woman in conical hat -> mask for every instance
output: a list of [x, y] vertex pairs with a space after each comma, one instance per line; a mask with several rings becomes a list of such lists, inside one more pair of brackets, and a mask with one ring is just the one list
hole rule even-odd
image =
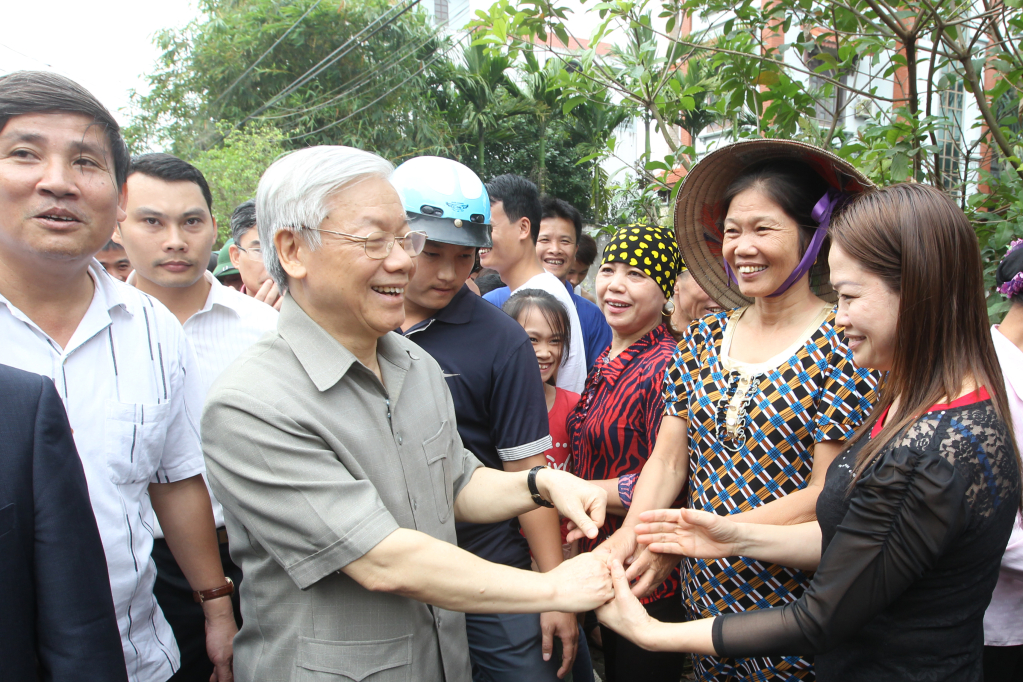
[[[669, 365], [664, 386], [665, 412], [657, 445], [636, 485], [628, 517], [608, 545], [620, 560], [636, 559], [628, 569], [638, 595], [656, 586], [678, 557], [641, 552], [634, 529], [641, 512], [668, 507], [688, 483], [687, 507], [731, 515], [750, 523], [793, 523], [812, 520], [826, 469], [868, 414], [878, 376], [853, 364], [852, 355], [836, 324], [835, 296], [827, 277], [828, 228], [832, 212], [872, 184], [839, 158], [807, 145], [775, 139], [737, 143], [712, 153], [691, 169], [680, 189], [675, 211], [675, 229], [685, 262], [700, 286], [727, 310], [692, 322]], [[808, 575], [797, 569], [742, 556], [714, 560], [684, 559], [682, 597], [691, 619], [795, 602], [809, 583]], [[694, 668], [700, 680], [809, 680], [814, 676], [811, 660], [797, 656], [728, 657], [705, 655], [694, 657]]]

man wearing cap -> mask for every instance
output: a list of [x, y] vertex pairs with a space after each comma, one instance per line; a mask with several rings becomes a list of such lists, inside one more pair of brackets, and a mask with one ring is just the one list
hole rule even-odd
[[[177, 317], [195, 352], [197, 361], [197, 376], [204, 398], [213, 381], [239, 354], [276, 326], [278, 312], [222, 284], [205, 269], [218, 231], [212, 212], [212, 195], [203, 174], [193, 166], [169, 154], [149, 154], [133, 157], [127, 179], [126, 218], [119, 222], [114, 236], [137, 266], [127, 282], [165, 304]], [[190, 588], [164, 537], [160, 524], [154, 526], [153, 556], [158, 572], [154, 590], [163, 612], [172, 626], [181, 654], [181, 667], [173, 679], [177, 682], [207, 682], [214, 669], [205, 652], [205, 622], [201, 605], [195, 602]], [[211, 496], [224, 572], [239, 588], [242, 576], [240, 569], [231, 561], [221, 505]]]
[[404, 321], [404, 294], [427, 235], [410, 230], [404, 207], [390, 180], [392, 165], [376, 155], [350, 148], [318, 146], [293, 152], [275, 162], [262, 176], [257, 194], [258, 225], [267, 269], [285, 295], [277, 330], [242, 354], [214, 384], [203, 416], [202, 429], [211, 485], [225, 508], [233, 559], [241, 564], [247, 584], [242, 594], [243, 625], [236, 640], [235, 671], [242, 682], [325, 678], [328, 673], [362, 681], [375, 673], [382, 679], [470, 681], [470, 664], [463, 612], [496, 613], [586, 610], [610, 597], [609, 573], [603, 557], [578, 556], [543, 574], [487, 562], [456, 547], [455, 521], [495, 523], [552, 503], [593, 535], [604, 517], [605, 493], [565, 472], [540, 468], [514, 473], [484, 468], [461, 444], [450, 394], [440, 365], [415, 343], [394, 332]]
[[[440, 364], [453, 399], [458, 431], [464, 446], [486, 466], [505, 471], [526, 471], [545, 462], [544, 453], [551, 447], [546, 404], [535, 354], [528, 336], [517, 322], [476, 295], [463, 283], [474, 265], [477, 248], [490, 247], [490, 201], [482, 182], [470, 169], [452, 160], [422, 156], [400, 165], [393, 177], [412, 227], [426, 232], [428, 238], [406, 290], [403, 334], [417, 343]], [[553, 612], [541, 614], [470, 614], [466, 616], [471, 658], [480, 680], [554, 680], [570, 671], [578, 642], [578, 627], [574, 615]], [[537, 509], [514, 519], [492, 524], [457, 523], [458, 546], [488, 561], [529, 570], [531, 551], [540, 571], [549, 571], [563, 561], [558, 515], [554, 509]], [[551, 659], [555, 635], [561, 639], [563, 650], [561, 665]]]
[[235, 208], [231, 217], [231, 227], [232, 239], [229, 246], [224, 244], [231, 263], [240, 274], [242, 282], [241, 292], [279, 310], [283, 300], [276, 284], [268, 274], [263, 261], [259, 235], [257, 230], [255, 204], [254, 200], [248, 200]]
[[234, 243], [234, 239], [228, 239], [220, 250], [216, 253], [216, 264], [213, 270], [213, 276], [223, 285], [239, 291], [244, 287], [242, 278], [238, 270], [231, 262], [229, 249]]

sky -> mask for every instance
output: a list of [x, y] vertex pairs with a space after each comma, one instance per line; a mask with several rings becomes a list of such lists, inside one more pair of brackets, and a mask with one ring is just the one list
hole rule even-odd
[[133, 0], [49, 0], [44, 4], [28, 0], [3, 0], [3, 17], [4, 31], [0, 33], [0, 75], [21, 69], [52, 70], [73, 79], [90, 91], [115, 114], [120, 123], [126, 123], [130, 89], [146, 90], [144, 74], [153, 68], [160, 51], [152, 43], [153, 36], [163, 28], [181, 28], [197, 15], [195, 0], [160, 0], [156, 2]]

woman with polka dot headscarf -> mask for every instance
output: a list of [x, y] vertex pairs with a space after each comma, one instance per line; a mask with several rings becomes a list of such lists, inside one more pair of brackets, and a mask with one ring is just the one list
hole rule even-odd
[[[579, 402], [568, 418], [568, 430], [574, 474], [604, 487], [608, 493], [608, 517], [596, 540], [581, 539], [582, 549], [589, 552], [618, 529], [631, 501], [632, 484], [655, 446], [663, 412], [661, 393], [663, 378], [678, 341], [669, 321], [674, 308], [671, 298], [682, 260], [673, 231], [657, 226], [633, 225], [619, 229], [606, 247], [595, 281], [597, 300], [613, 333], [611, 345], [594, 363]], [[600, 628], [608, 680], [679, 681], [685, 654], [646, 652], [608, 629]], [[683, 613], [677, 572], [644, 601], [649, 612], [662, 621], [682, 621]]]

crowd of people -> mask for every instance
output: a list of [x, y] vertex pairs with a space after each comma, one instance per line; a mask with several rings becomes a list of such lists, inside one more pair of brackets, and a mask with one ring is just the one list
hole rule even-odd
[[[690, 168], [678, 194], [674, 226], [621, 225], [600, 253], [577, 208], [513, 174], [483, 180], [455, 160], [421, 156], [395, 166], [371, 152], [336, 145], [286, 153], [263, 172], [255, 197], [233, 208], [229, 239], [220, 250], [209, 180], [188, 162], [163, 152], [130, 156], [115, 119], [91, 94], [62, 75], [24, 71], [0, 77], [0, 572], [0, 679], [194, 681], [428, 680], [435, 681], [595, 680], [592, 651], [601, 648], [607, 681], [679, 682], [688, 661], [697, 680], [788, 680], [1023, 680], [1023, 493], [1017, 436], [1023, 428], [1023, 240], [1014, 242], [997, 269], [999, 292], [1013, 303], [1003, 322], [990, 328], [977, 235], [963, 213], [943, 191], [916, 183], [876, 187], [850, 164], [809, 144], [759, 139], [723, 146]], [[592, 293], [580, 286], [595, 266]]]

